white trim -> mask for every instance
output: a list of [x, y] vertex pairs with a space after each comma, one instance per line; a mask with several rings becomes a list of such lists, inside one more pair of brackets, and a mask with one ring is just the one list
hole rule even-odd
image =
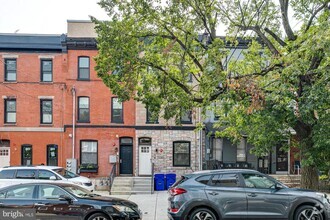
[[53, 55], [39, 55], [38, 58], [41, 59], [53, 59], [56, 57]]
[[55, 96], [38, 96], [38, 99], [52, 99], [53, 101], [54, 97]]
[[2, 58], [13, 58], [17, 59], [19, 56], [15, 54], [4, 54], [3, 53]]
[[3, 99], [16, 99], [16, 96], [7, 96], [3, 95], [2, 98]]
[[27, 132], [25, 131], [32, 132], [64, 132], [64, 128], [60, 128], [46, 127], [0, 127], [0, 131], [3, 132]]

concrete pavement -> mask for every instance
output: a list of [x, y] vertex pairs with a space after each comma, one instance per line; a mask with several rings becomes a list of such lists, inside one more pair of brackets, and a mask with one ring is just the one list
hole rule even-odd
[[167, 201], [168, 195], [167, 191], [155, 191], [154, 194], [149, 194], [127, 195], [109, 195], [109, 192], [105, 191], [96, 191], [93, 193], [99, 194], [103, 196], [108, 196], [120, 198], [127, 199], [134, 202], [138, 204], [139, 207], [143, 214], [143, 220], [166, 220], [168, 219], [167, 215], [168, 199]]

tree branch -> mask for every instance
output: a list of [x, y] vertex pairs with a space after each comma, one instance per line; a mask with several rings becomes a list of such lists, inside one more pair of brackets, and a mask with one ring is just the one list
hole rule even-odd
[[268, 28], [267, 27], [263, 29], [269, 34], [282, 46], [286, 46], [287, 44], [279, 37], [273, 32]]
[[229, 77], [232, 79], [241, 79], [246, 77], [259, 76], [264, 76], [268, 74], [270, 72], [278, 69], [282, 69], [284, 67], [282, 63], [278, 63], [280, 64], [275, 64], [271, 66], [267, 67], [269, 68], [264, 69], [259, 72], [257, 72], [249, 74], [244, 75], [240, 75], [233, 77]]
[[176, 37], [172, 31], [168, 29], [166, 25], [164, 27], [171, 35], [172, 36], [173, 36], [180, 45], [187, 53], [189, 56], [198, 67], [202, 73], [203, 71], [204, 73], [204, 70], [202, 66], [195, 56], [188, 51], [188, 50], [181, 40]]
[[295, 36], [289, 23], [288, 14], [288, 6], [289, 0], [279, 0], [280, 4], [282, 19], [283, 26], [289, 40], [292, 41], [296, 40], [297, 37]]
[[251, 30], [258, 34], [258, 35], [264, 42], [273, 54], [277, 56], [278, 54], [279, 56], [279, 52], [278, 51], [272, 43], [261, 31], [259, 26], [246, 26], [248, 27], [239, 25], [237, 26], [243, 30]]
[[324, 5], [321, 5], [318, 9], [317, 8], [311, 16], [305, 29], [305, 33], [307, 32], [312, 24], [313, 21], [316, 16], [322, 9], [326, 8], [330, 1], [327, 1], [322, 4]]

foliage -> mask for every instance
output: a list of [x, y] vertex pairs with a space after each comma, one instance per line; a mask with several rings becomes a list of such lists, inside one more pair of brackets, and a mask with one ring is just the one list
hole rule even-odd
[[[217, 126], [221, 131], [216, 134], [220, 136], [228, 136], [237, 141], [246, 134], [249, 142], [255, 146], [254, 153], [261, 155], [283, 140], [287, 140], [294, 133], [294, 144], [302, 149], [303, 165], [307, 168], [319, 166], [326, 170], [330, 167], [330, 116], [330, 82], [329, 78], [330, 50], [329, 0], [280, 0], [276, 1], [262, 0], [226, 0], [222, 1], [200, 0], [170, 0], [166, 1], [136, 0], [101, 0], [99, 4], [109, 13], [110, 21], [99, 21], [93, 18], [98, 35], [99, 54], [96, 59], [98, 75], [108, 87], [123, 100], [133, 98], [144, 103], [166, 119], [178, 118], [183, 110], [201, 107], [204, 113], [211, 108], [221, 117]], [[220, 30], [226, 31], [226, 37], [219, 37], [216, 32]], [[294, 30], [291, 26], [295, 18], [300, 22]], [[308, 188], [314, 187], [316, 182], [306, 183], [302, 182]], [[243, 42], [244, 51], [237, 54], [237, 48], [241, 48]], [[293, 12], [293, 17], [289, 17], [289, 11]], [[187, 80], [191, 75], [193, 82]]]

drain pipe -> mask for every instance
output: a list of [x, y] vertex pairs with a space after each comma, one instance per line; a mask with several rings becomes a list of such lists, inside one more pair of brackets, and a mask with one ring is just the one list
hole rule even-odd
[[76, 110], [76, 91], [74, 85], [71, 90], [72, 91], [73, 101], [72, 99], [73, 104], [72, 113], [72, 159], [76, 158], [75, 157], [75, 120], [76, 116], [75, 118]]
[[[202, 143], [203, 143], [202, 140], [202, 134], [203, 130], [201, 129], [200, 128], [199, 135], [199, 170], [202, 170], [203, 166], [202, 165], [203, 156]], [[199, 106], [199, 123], [201, 123], [201, 109]]]

